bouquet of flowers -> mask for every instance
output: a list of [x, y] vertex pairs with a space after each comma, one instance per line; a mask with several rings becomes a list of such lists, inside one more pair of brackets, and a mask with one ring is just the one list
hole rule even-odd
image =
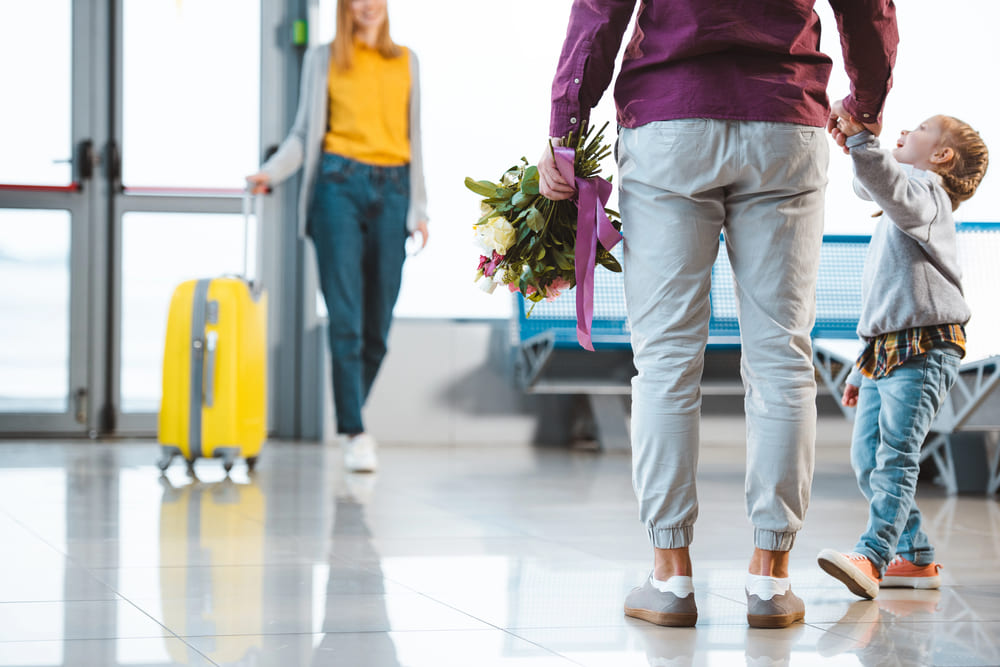
[[519, 292], [533, 302], [555, 298], [564, 290], [576, 287], [577, 333], [582, 348], [593, 350], [590, 333], [593, 314], [594, 269], [599, 265], [616, 272], [623, 269], [610, 251], [621, 238], [621, 221], [617, 212], [605, 208], [611, 189], [610, 179], [600, 177], [600, 161], [610, 154], [610, 147], [603, 143], [606, 124], [596, 132], [585, 125], [578, 134], [571, 132], [561, 140], [561, 146], [551, 148], [556, 166], [565, 180], [575, 184], [577, 192], [571, 200], [553, 201], [540, 195], [538, 170], [524, 158], [501, 176], [499, 183], [465, 178], [466, 187], [482, 197], [481, 216], [474, 226], [476, 238], [483, 249], [477, 268], [476, 279], [483, 290], [492, 293], [497, 284], [506, 284], [511, 292]]
[[[603, 143], [606, 123], [599, 131], [585, 127], [577, 134], [570, 132], [561, 142], [563, 147], [552, 148], [560, 169], [569, 182], [576, 181], [579, 192], [573, 200], [553, 201], [540, 195], [538, 170], [524, 158], [501, 175], [499, 182], [465, 178], [465, 187], [483, 197], [480, 209], [481, 216], [474, 226], [476, 239], [482, 250], [475, 276], [478, 286], [491, 294], [499, 283], [535, 302], [553, 299], [563, 291], [586, 281], [580, 279], [580, 269], [592, 276], [596, 264], [617, 272], [622, 267], [609, 251], [620, 236], [620, 217], [617, 212], [604, 208], [610, 189], [610, 179], [600, 178], [600, 162], [610, 154], [610, 147]], [[593, 225], [607, 223], [596, 231], [603, 244], [593, 249], [590, 257], [582, 257], [579, 239], [584, 213], [594, 217], [596, 209], [604, 216], [602, 221], [590, 220], [590, 238], [594, 237]], [[589, 202], [588, 210], [584, 212], [583, 190], [602, 190], [600, 202]], [[578, 266], [582, 259], [590, 266]]]

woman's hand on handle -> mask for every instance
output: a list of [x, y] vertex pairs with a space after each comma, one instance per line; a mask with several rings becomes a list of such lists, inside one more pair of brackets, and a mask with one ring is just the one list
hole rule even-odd
[[270, 176], [264, 172], [257, 172], [246, 177], [247, 185], [248, 188], [252, 194], [265, 194], [271, 191], [271, 187]]

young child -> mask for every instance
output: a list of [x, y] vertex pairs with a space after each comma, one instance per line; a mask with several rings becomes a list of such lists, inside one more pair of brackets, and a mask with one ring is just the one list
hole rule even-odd
[[921, 527], [921, 515], [915, 500], [921, 446], [939, 409], [955, 381], [965, 346], [964, 326], [971, 314], [963, 295], [952, 211], [973, 195], [988, 168], [988, 150], [978, 133], [958, 119], [940, 115], [927, 119], [914, 131], [903, 131], [892, 152], [880, 149], [878, 139], [836, 105], [837, 125], [830, 133], [853, 159], [857, 195], [875, 202], [884, 211], [872, 236], [863, 274], [862, 311], [857, 332], [867, 343], [847, 381], [841, 403], [857, 407], [850, 456], [860, 489], [869, 502], [868, 527], [850, 554], [824, 548], [817, 557], [820, 567], [862, 598], [875, 599], [881, 586], [935, 589], [941, 585], [933, 548]]

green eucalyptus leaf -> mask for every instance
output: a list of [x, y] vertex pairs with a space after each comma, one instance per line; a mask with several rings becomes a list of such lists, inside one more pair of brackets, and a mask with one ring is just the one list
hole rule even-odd
[[537, 233], [542, 231], [545, 225], [545, 219], [536, 208], [530, 207], [525, 210], [525, 223], [531, 230]]
[[517, 208], [523, 208], [532, 203], [535, 198], [535, 195], [527, 195], [521, 192], [516, 192], [511, 199], [511, 205]]
[[521, 192], [528, 195], [537, 195], [540, 193], [539, 188], [539, 178], [538, 171], [536, 166], [529, 166], [525, 171], [520, 188]]
[[598, 257], [598, 263], [608, 269], [614, 272], [621, 272], [622, 268], [617, 259], [609, 253], [607, 253]]
[[557, 266], [562, 270], [571, 271], [574, 269], [574, 263], [568, 254], [564, 252], [556, 250], [552, 253], [556, 261]]
[[484, 197], [493, 197], [497, 194], [498, 186], [497, 184], [487, 181], [476, 181], [469, 177], [465, 177], [465, 186], [472, 191]]

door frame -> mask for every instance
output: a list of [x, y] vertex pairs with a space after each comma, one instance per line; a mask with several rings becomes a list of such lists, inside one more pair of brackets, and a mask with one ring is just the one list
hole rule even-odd
[[[187, 195], [142, 192], [122, 193], [117, 162], [122, 139], [123, 0], [71, 0], [72, 49], [71, 54], [71, 147], [79, 147], [84, 140], [92, 141], [91, 178], [81, 179], [85, 165], [78, 159], [74, 160], [72, 185], [0, 188], [0, 208], [66, 210], [70, 213], [70, 242], [69, 387], [68, 408], [65, 413], [0, 413], [0, 437], [84, 436], [92, 439], [104, 436], [147, 437], [156, 433], [156, 413], [121, 413], [121, 375], [122, 215], [134, 211], [153, 211], [239, 214], [242, 209], [240, 192], [194, 191]], [[287, 386], [288, 392], [269, 391], [270, 428], [293, 438], [300, 429], [298, 419], [301, 331], [299, 312], [300, 276], [305, 246], [293, 224], [265, 224], [261, 241], [265, 248], [261, 275], [271, 294], [269, 320], [269, 386]], [[308, 0], [291, 0], [279, 3], [260, 0], [260, 62], [261, 90], [276, 93], [260, 96], [260, 147], [274, 146], [284, 138], [296, 109], [302, 51], [291, 46], [293, 20], [305, 15]], [[295, 178], [264, 200], [264, 221], [293, 220], [297, 212]], [[86, 399], [77, 411], [73, 396], [82, 389]]]

